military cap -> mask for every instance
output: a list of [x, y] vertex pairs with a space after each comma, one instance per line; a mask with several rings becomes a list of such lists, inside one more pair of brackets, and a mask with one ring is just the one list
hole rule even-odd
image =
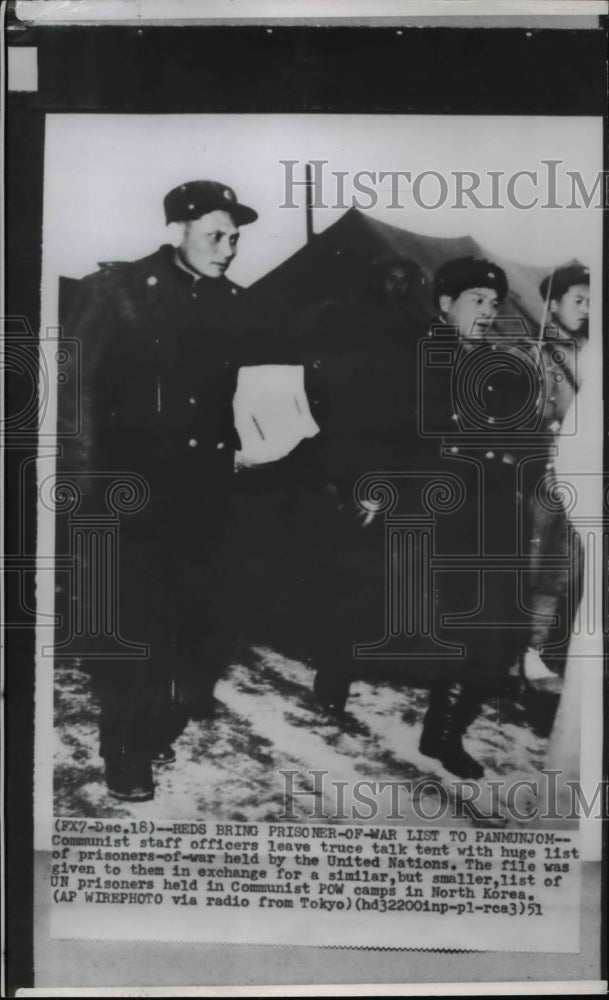
[[550, 297], [558, 300], [574, 285], [590, 285], [590, 269], [578, 263], [561, 267], [556, 269], [544, 278], [539, 287], [542, 298], [545, 300], [550, 292]]
[[437, 303], [442, 295], [447, 295], [456, 300], [463, 291], [472, 288], [491, 288], [495, 290], [500, 301], [504, 299], [508, 290], [506, 274], [501, 267], [484, 259], [480, 259], [469, 256], [450, 261], [441, 266], [435, 275], [434, 284], [434, 296]]
[[230, 214], [236, 225], [252, 223], [259, 217], [253, 209], [239, 203], [234, 190], [228, 186], [219, 182], [207, 180], [199, 180], [185, 183], [171, 190], [165, 197], [163, 202], [167, 224], [174, 222], [191, 221], [216, 210], [224, 210]]

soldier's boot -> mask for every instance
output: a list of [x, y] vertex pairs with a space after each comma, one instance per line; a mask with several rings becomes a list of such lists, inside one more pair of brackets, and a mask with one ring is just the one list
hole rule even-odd
[[468, 726], [479, 713], [481, 705], [481, 696], [476, 688], [459, 682], [431, 684], [429, 707], [425, 717], [419, 749], [422, 754], [438, 759], [447, 770], [463, 779], [480, 779], [484, 773], [483, 767], [463, 747], [462, 738]]
[[170, 742], [166, 742], [155, 748], [152, 752], [151, 762], [158, 766], [164, 766], [175, 762], [176, 758], [176, 753]]
[[339, 672], [333, 672], [326, 669], [317, 669], [314, 680], [313, 689], [315, 696], [320, 706], [330, 714], [338, 718], [343, 716], [349, 695], [350, 685], [350, 680]]
[[176, 759], [176, 753], [172, 745], [175, 740], [181, 735], [188, 722], [188, 715], [184, 706], [178, 703], [176, 697], [176, 681], [172, 676], [164, 681], [163, 703], [157, 707], [157, 721], [154, 727], [154, 737], [151, 755], [152, 763], [158, 766], [162, 766], [174, 763]]
[[178, 736], [190, 719], [201, 721], [212, 720], [216, 715], [218, 704], [215, 694], [215, 686], [224, 673], [226, 666], [223, 655], [212, 649], [203, 651], [199, 657], [194, 654], [183, 660], [176, 671], [172, 684], [172, 696], [171, 703], [173, 716], [178, 724]]
[[124, 745], [113, 747], [105, 747], [105, 777], [109, 793], [116, 798], [127, 801], [148, 801], [154, 797], [154, 784], [150, 758], [142, 753], [131, 749]]
[[160, 731], [159, 723], [167, 692], [161, 672], [145, 661], [133, 664], [116, 661], [105, 665], [100, 680], [100, 755], [105, 759], [105, 777], [109, 792], [114, 797], [129, 801], [146, 801], [154, 797], [154, 784], [151, 766], [153, 740]]

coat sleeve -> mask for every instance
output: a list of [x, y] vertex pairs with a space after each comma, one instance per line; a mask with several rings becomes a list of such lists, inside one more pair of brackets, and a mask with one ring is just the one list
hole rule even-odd
[[241, 289], [238, 300], [240, 312], [238, 324], [241, 331], [240, 349], [241, 353], [241, 366], [278, 365], [297, 365], [301, 363], [298, 348], [292, 327], [272, 309], [269, 303], [254, 292]]
[[120, 342], [118, 310], [112, 296], [112, 279], [102, 271], [82, 279], [79, 283], [66, 324], [66, 337], [76, 345], [72, 358], [73, 371], [66, 383], [76, 387], [78, 416], [77, 435], [62, 438], [68, 401], [59, 396], [58, 417], [58, 434], [61, 447], [60, 467], [66, 473], [92, 473], [99, 470], [99, 436], [107, 418], [114, 384], [118, 378], [116, 348]]

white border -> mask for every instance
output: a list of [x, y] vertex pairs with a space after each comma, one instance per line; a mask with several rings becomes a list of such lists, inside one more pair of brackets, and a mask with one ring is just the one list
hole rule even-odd
[[550, 15], [575, 16], [608, 14], [609, 4], [603, 0], [487, 0], [18, 0], [14, 8], [17, 18], [29, 23], [84, 23], [94, 21], [137, 20], [164, 21], [234, 19], [252, 21], [280, 17], [329, 20], [340, 18], [432, 17], [459, 18], [470, 16], [545, 16]]

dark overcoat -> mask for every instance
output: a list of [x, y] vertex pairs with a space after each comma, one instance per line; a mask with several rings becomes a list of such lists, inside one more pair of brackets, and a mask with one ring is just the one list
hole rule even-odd
[[176, 265], [173, 247], [167, 246], [136, 262], [106, 264], [80, 282], [67, 325], [67, 336], [79, 343], [81, 360], [81, 433], [66, 449], [61, 462], [63, 473], [88, 473], [85, 503], [94, 518], [107, 516], [108, 482], [128, 481], [142, 499], [120, 518], [117, 586], [121, 635], [129, 641], [150, 644], [150, 656], [165, 656], [178, 644], [188, 657], [218, 630], [218, 608], [229, 603], [227, 560], [223, 546], [229, 514], [229, 496], [234, 474], [234, 452], [239, 443], [233, 420], [232, 403], [240, 366], [267, 361], [259, 327], [246, 303], [247, 293], [227, 279], [198, 278]]
[[[529, 362], [527, 345], [471, 343], [459, 339], [442, 324], [433, 338], [403, 314], [401, 324], [384, 325], [382, 313], [340, 314], [326, 313], [325, 351], [321, 341], [317, 358], [307, 357], [308, 385], [313, 411], [322, 431], [313, 446], [320, 489], [315, 497], [306, 497], [295, 515], [289, 534], [302, 542], [294, 545], [301, 599], [297, 604], [307, 623], [312, 659], [321, 669], [369, 676], [390, 674], [424, 680], [457, 675], [486, 684], [501, 679], [530, 639], [531, 624], [529, 597], [530, 495], [548, 463], [548, 436], [543, 434], [540, 412], [542, 370]], [[370, 520], [359, 508], [354, 492], [364, 476], [389, 484], [395, 499]], [[400, 550], [387, 548], [389, 527]], [[429, 559], [429, 574], [421, 570], [424, 559]]]
[[500, 338], [478, 341], [451, 337], [450, 329], [436, 322], [426, 345], [419, 405], [422, 426], [429, 435], [429, 456], [441, 479], [446, 472], [457, 476], [460, 499], [435, 512], [434, 550], [439, 569], [434, 575], [437, 635], [443, 640], [462, 647], [462, 660], [453, 661], [454, 670], [469, 680], [494, 685], [503, 677], [529, 643], [533, 621], [530, 572], [533, 498], [549, 470], [551, 439], [543, 422], [544, 372], [529, 344]]
[[[584, 559], [580, 536], [572, 527], [561, 496], [552, 462], [548, 462], [541, 489], [532, 492], [529, 499], [532, 549], [530, 585], [532, 610], [534, 614], [531, 642], [547, 659], [551, 658], [558, 669], [563, 670], [574, 618], [582, 596]], [[561, 429], [566, 424], [567, 433], [576, 433], [580, 423], [578, 396], [580, 386], [579, 357], [580, 345], [575, 338], [559, 339], [554, 328], [547, 330], [543, 339], [535, 344], [544, 376], [543, 423], [544, 432], [556, 443]]]

